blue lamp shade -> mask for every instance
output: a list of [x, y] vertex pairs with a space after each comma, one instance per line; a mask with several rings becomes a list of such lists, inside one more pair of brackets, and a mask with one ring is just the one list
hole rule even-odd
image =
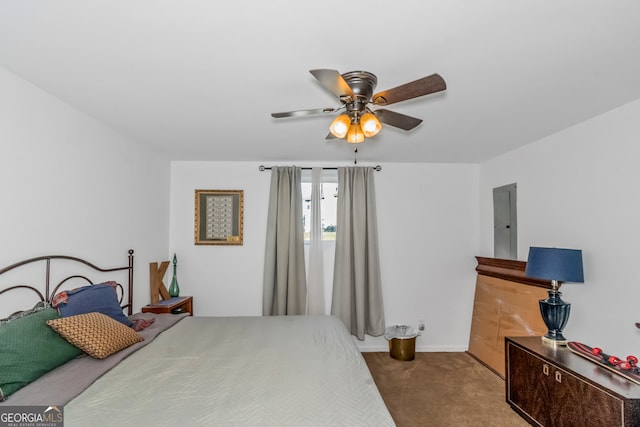
[[550, 280], [555, 280], [561, 282], [573, 282], [580, 283], [584, 282], [582, 255], [582, 250], [554, 248], [530, 247], [527, 264], [526, 263], [525, 276]]

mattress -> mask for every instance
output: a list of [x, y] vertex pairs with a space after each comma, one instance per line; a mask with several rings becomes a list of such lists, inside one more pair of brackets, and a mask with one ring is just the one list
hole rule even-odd
[[137, 425], [142, 426], [391, 426], [395, 425], [376, 387], [364, 360], [342, 323], [333, 316], [282, 316], [278, 317], [186, 317], [145, 346], [126, 358], [64, 407], [65, 427]]

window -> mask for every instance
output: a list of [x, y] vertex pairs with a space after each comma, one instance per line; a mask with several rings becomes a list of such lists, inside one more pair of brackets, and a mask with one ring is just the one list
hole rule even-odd
[[[321, 186], [321, 225], [323, 232], [323, 241], [335, 241], [335, 236], [337, 220], [337, 193], [338, 189], [337, 178], [337, 171], [331, 170], [325, 170], [323, 173], [323, 178]], [[305, 234], [305, 243], [308, 243], [310, 239], [311, 221], [311, 195], [312, 191], [311, 174], [309, 170], [303, 170], [301, 187], [303, 203], [303, 222]]]
[[[337, 202], [337, 183], [329, 183], [323, 182], [321, 186], [321, 225], [323, 232], [323, 241], [335, 241]], [[303, 212], [303, 221], [305, 233], [305, 243], [309, 242], [310, 238], [311, 222], [311, 190], [312, 184], [304, 182], [302, 184]]]

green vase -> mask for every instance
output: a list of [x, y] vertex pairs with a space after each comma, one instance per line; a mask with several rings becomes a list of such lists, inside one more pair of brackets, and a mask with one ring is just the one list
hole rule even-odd
[[170, 287], [169, 288], [169, 295], [172, 297], [178, 297], [179, 295], [179, 287], [177, 277], [177, 258], [175, 254], [174, 253], [173, 264], [173, 276]]

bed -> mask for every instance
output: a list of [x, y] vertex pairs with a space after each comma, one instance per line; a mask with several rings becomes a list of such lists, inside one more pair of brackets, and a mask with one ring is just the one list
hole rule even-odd
[[[131, 330], [136, 337], [134, 342], [104, 357], [93, 348], [80, 347], [80, 354], [52, 369], [10, 394], [1, 405], [32, 405], [58, 406], [64, 408], [64, 427], [95, 425], [100, 426], [136, 425], [141, 426], [395, 426], [363, 359], [343, 324], [333, 316], [213, 317], [194, 317], [184, 314], [133, 313], [133, 251], [129, 251], [128, 265], [111, 269], [102, 269], [82, 259], [70, 257], [41, 257], [23, 261], [0, 270], [0, 298], [6, 298], [11, 291], [34, 291], [41, 302], [37, 309], [15, 314], [12, 320], [0, 322], [0, 334], [15, 321], [41, 322], [35, 316], [49, 316], [44, 332], [55, 329], [53, 334], [78, 350], [73, 332], [94, 328], [92, 323], [76, 329], [74, 321], [108, 323], [128, 337]], [[127, 315], [125, 320], [115, 320], [98, 312], [65, 315], [60, 304], [60, 294], [71, 302], [75, 295], [94, 292], [96, 286], [106, 293], [108, 288], [116, 295], [118, 304]], [[85, 274], [70, 274], [52, 286], [52, 263], [59, 260], [78, 263], [99, 273], [124, 275], [125, 287], [114, 277], [95, 283]], [[8, 285], [3, 282], [4, 274], [41, 262], [46, 263], [44, 293], [31, 285]], [[67, 286], [77, 278], [87, 282], [78, 287]], [[66, 328], [74, 330], [70, 337]], [[48, 306], [57, 304], [57, 310]]]

